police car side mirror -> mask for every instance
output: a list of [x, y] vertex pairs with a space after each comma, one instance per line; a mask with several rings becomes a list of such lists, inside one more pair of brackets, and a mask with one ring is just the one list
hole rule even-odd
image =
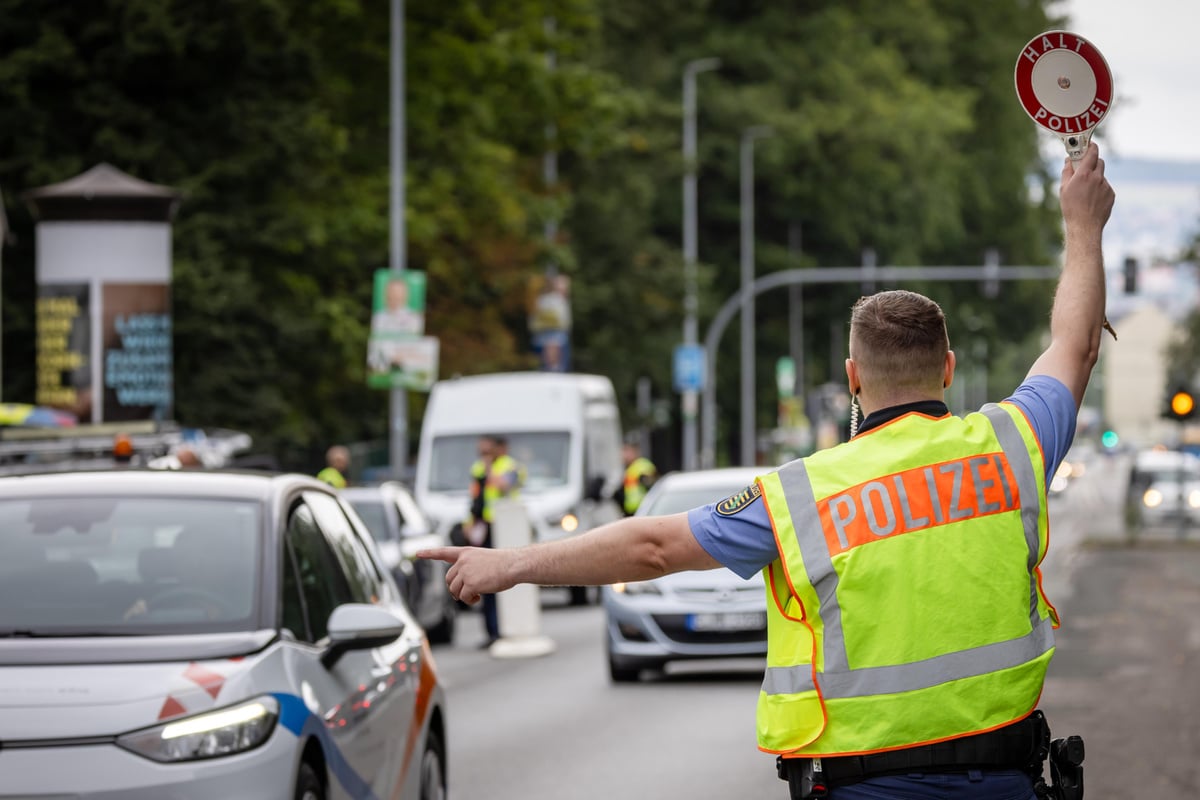
[[405, 622], [388, 610], [379, 606], [361, 603], [349, 603], [336, 607], [330, 616], [327, 627], [330, 641], [329, 647], [321, 657], [321, 662], [327, 669], [332, 668], [344, 653], [352, 650], [371, 649], [391, 643], [404, 633]]

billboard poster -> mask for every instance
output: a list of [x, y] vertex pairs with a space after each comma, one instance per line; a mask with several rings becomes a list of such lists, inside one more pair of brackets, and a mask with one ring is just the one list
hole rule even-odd
[[173, 411], [173, 352], [169, 286], [165, 284], [125, 284], [109, 283], [102, 287], [103, 386], [104, 390], [103, 421], [122, 421], [171, 418]]
[[36, 309], [37, 379], [36, 404], [67, 411], [84, 421], [91, 419], [93, 403], [92, 388], [90, 291], [88, 283], [40, 284]]
[[371, 327], [371, 336], [403, 336], [418, 337], [424, 335], [426, 274], [419, 271], [396, 271], [381, 269], [374, 272], [374, 285]]
[[367, 382], [369, 387], [387, 389], [405, 389], [428, 392], [437, 379], [439, 359], [439, 340], [435, 337], [414, 337], [403, 335], [372, 335], [368, 342], [368, 359]]

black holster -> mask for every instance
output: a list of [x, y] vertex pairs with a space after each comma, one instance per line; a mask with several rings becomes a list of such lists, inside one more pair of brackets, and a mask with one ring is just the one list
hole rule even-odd
[[[1082, 765], [1085, 753], [1083, 739], [1077, 735], [1052, 740], [1049, 727], [1042, 712], [1038, 709], [1030, 717], [1036, 719], [1040, 726], [1034, 758], [1028, 769], [1036, 796], [1041, 800], [1082, 800], [1084, 790]], [[1052, 784], [1047, 784], [1044, 775], [1044, 763], [1049, 760]]]
[[779, 756], [777, 760], [777, 774], [780, 779], [787, 781], [791, 800], [809, 800], [813, 798], [824, 798], [828, 796], [828, 787], [823, 777], [821, 766], [821, 758], [796, 760], [796, 767], [789, 769], [783, 757]]

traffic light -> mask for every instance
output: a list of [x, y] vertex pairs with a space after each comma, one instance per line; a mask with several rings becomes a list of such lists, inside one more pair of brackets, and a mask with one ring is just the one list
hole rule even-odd
[[1195, 395], [1188, 387], [1177, 386], [1168, 393], [1167, 406], [1164, 413], [1165, 417], [1179, 421], [1189, 420], [1194, 416], [1197, 410], [1197, 403]]

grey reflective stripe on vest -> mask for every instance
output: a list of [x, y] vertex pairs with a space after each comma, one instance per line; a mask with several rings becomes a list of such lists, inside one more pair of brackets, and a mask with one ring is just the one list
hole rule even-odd
[[[952, 680], [976, 676], [1014, 667], [1038, 657], [1053, 645], [1052, 623], [1039, 618], [1036, 567], [1040, 542], [1038, 523], [1041, 505], [1033, 464], [1023, 439], [1010, 415], [997, 405], [990, 404], [981, 409], [991, 423], [1017, 483], [1021, 504], [1021, 519], [1029, 552], [1028, 565], [1031, 580], [1030, 633], [1020, 638], [941, 655], [915, 663], [850, 670], [837, 593], [839, 578], [833, 567], [804, 460], [795, 460], [777, 471], [799, 548], [820, 605], [819, 612], [824, 628], [824, 668], [821, 679], [822, 694], [827, 698], [843, 698], [930, 688]], [[767, 695], [800, 693], [814, 690], [812, 664], [792, 667], [767, 667], [762, 688]]]
[[[833, 671], [827, 669], [821, 676], [821, 695], [827, 699], [842, 699], [879, 694], [899, 693], [929, 688], [954, 680], [992, 673], [1028, 663], [1047, 651], [1054, 643], [1052, 622], [1048, 619], [1040, 621], [1029, 634], [1019, 638], [946, 654], [917, 662], [898, 665]], [[812, 666], [806, 665], [794, 667], [768, 667], [762, 687], [767, 695], [797, 693], [814, 690]]]
[[839, 578], [832, 564], [832, 558], [823, 533], [816, 502], [803, 460], [796, 460], [780, 469], [777, 474], [781, 485], [802, 557], [819, 600], [820, 614], [826, 633], [824, 652], [826, 670], [843, 671], [850, 669], [842, 628], [840, 606], [837, 596]]
[[1034, 467], [1025, 442], [1012, 417], [997, 404], [987, 404], [980, 410], [990, 421], [1016, 480], [1021, 502], [1021, 515], [1028, 551], [1027, 567], [1030, 574], [1030, 619], [1033, 626], [1039, 622], [1037, 576], [1035, 572], [1039, 556], [1040, 544], [1039, 519], [1041, 504]]

